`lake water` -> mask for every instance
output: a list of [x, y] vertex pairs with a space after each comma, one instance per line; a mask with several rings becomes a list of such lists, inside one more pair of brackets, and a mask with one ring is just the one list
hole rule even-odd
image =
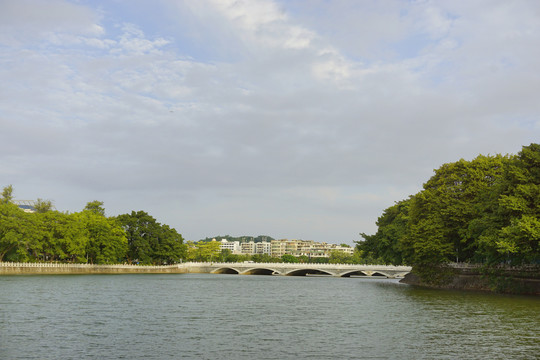
[[161, 275], [106, 275], [0, 276], [0, 359], [308, 359], [538, 359], [540, 355], [540, 302], [539, 298], [421, 289], [401, 284], [388, 279], [220, 275], [204, 274], [165, 274]]

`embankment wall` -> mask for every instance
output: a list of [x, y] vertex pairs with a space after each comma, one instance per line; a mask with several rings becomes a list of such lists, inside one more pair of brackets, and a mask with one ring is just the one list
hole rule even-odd
[[[445, 281], [437, 283], [426, 282], [421, 279], [414, 271], [406, 275], [400, 282], [405, 284], [421, 286], [430, 288], [479, 291], [534, 295], [540, 295], [540, 272], [538, 267], [508, 268], [487, 268], [479, 266], [469, 267], [452, 267], [453, 275], [445, 277]], [[442, 272], [449, 269], [445, 268]]]
[[187, 273], [186, 269], [181, 268], [177, 265], [165, 266], [149, 266], [127, 265], [103, 265], [81, 264], [66, 264], [44, 263], [14, 263], [0, 262], [0, 275], [14, 275], [63, 274], [108, 274], [153, 273]]

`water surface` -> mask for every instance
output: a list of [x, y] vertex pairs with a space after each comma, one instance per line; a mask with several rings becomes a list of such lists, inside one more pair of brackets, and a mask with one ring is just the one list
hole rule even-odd
[[540, 302], [539, 298], [450, 291], [420, 289], [385, 279], [219, 275], [203, 274], [80, 275], [0, 276], [0, 359], [320, 359], [536, 359], [540, 353]]

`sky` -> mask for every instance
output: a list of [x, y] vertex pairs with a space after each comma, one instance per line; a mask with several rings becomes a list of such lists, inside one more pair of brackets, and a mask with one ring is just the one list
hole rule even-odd
[[0, 187], [13, 185], [15, 199], [51, 199], [58, 211], [80, 212], [89, 201], [103, 201], [107, 216], [143, 210], [192, 241], [219, 235], [258, 235], [352, 245], [363, 238], [358, 233], [376, 233], [376, 220], [387, 207], [416, 193], [442, 164], [489, 154], [517, 154], [524, 145], [540, 141], [540, 3], [536, 0], [407, 1], [384, 0], [0, 0]]

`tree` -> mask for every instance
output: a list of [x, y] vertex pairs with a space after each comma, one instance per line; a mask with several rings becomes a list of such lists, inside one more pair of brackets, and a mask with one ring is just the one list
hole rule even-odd
[[9, 185], [3, 188], [2, 196], [2, 199], [0, 199], [0, 203], [11, 203], [13, 198], [12, 193], [13, 193], [13, 189], [12, 185]]
[[84, 210], [93, 212], [94, 213], [100, 215], [105, 216], [105, 210], [103, 206], [104, 203], [101, 201], [93, 200], [95, 201], [88, 202], [85, 207]]
[[141, 211], [136, 212], [132, 210], [131, 214], [124, 214], [117, 217], [118, 221], [125, 231], [128, 245], [127, 258], [128, 262], [137, 262], [145, 264], [151, 264], [153, 261], [153, 251], [152, 247], [153, 243], [158, 242], [154, 239], [158, 236], [158, 225], [155, 219], [145, 212]]
[[408, 227], [409, 233], [406, 242], [412, 249], [412, 255], [411, 262], [419, 264], [436, 264], [454, 261], [468, 261], [474, 257], [478, 249], [478, 239], [474, 233], [470, 231], [469, 224], [484, 215], [479, 212], [478, 204], [486, 192], [495, 189], [502, 176], [504, 168], [510, 158], [499, 155], [495, 156], [485, 156], [481, 155], [471, 161], [460, 160], [454, 163], [445, 164], [435, 171], [435, 175], [425, 183], [421, 192], [412, 197], [409, 212], [410, 217]]
[[483, 245], [492, 255], [495, 250], [500, 255], [499, 259], [515, 263], [532, 263], [540, 261], [540, 144], [532, 144], [523, 148], [507, 167], [499, 190], [500, 194], [498, 198], [499, 209], [497, 223], [501, 225], [499, 231], [492, 231], [483, 235]]
[[188, 240], [187, 259], [193, 261], [209, 261], [218, 260], [220, 256], [220, 243], [216, 241], [212, 241], [208, 242], [202, 241], [195, 243]]
[[255, 255], [251, 255], [251, 260], [255, 262], [262, 263], [268, 263], [279, 262], [279, 259], [277, 258], [272, 257], [268, 254], [253, 254]]
[[184, 258], [186, 254], [185, 247], [183, 244], [183, 237], [173, 228], [171, 228], [167, 225], [161, 225], [153, 255], [155, 261], [159, 264], [170, 264], [175, 263]]
[[300, 261], [294, 256], [289, 254], [285, 254], [281, 256], [281, 258], [282, 262], [287, 263], [297, 263]]
[[330, 253], [329, 259], [329, 263], [334, 264], [344, 264], [351, 263], [352, 261], [352, 256], [348, 254], [343, 251], [337, 250], [332, 250]]
[[38, 198], [36, 202], [35, 203], [34, 208], [37, 213], [43, 213], [49, 211], [51, 211], [53, 206], [51, 200], [45, 200]]
[[85, 226], [87, 220], [79, 213], [69, 214], [56, 211], [48, 211], [48, 212], [32, 214], [36, 221], [35, 239], [29, 248], [29, 251], [35, 259], [41, 260], [58, 261], [85, 262], [86, 248], [88, 240], [87, 234]]
[[31, 215], [26, 213], [17, 206], [7, 201], [2, 201], [0, 204], [0, 262], [7, 256], [12, 256], [14, 261], [26, 260], [26, 255], [28, 243], [31, 242], [33, 237], [32, 230], [34, 226]]
[[406, 263], [428, 270], [440, 264], [456, 261], [491, 263], [533, 264], [540, 262], [540, 144], [525, 145], [517, 156], [486, 156], [480, 155], [471, 161], [460, 160], [453, 163], [443, 164], [423, 186], [422, 191], [387, 209], [377, 221], [378, 229], [375, 235], [360, 234], [366, 239], [356, 246], [366, 261], [399, 262], [400, 258]]
[[127, 241], [124, 230], [114, 218], [107, 218], [103, 215], [105, 211], [95, 211], [95, 209], [89, 209], [85, 208], [81, 218], [85, 228], [86, 236], [88, 240], [86, 246], [86, 257], [88, 262], [100, 264], [109, 263], [118, 263], [124, 260], [128, 248]]
[[394, 205], [386, 209], [377, 221], [378, 230], [375, 235], [360, 234], [365, 240], [357, 242], [357, 248], [368, 262], [387, 263], [397, 265], [401, 265], [404, 261], [404, 244], [407, 240], [410, 199], [398, 202]]
[[128, 244], [127, 258], [129, 262], [137, 262], [145, 264], [155, 264], [172, 263], [177, 262], [186, 256], [186, 248], [183, 242], [183, 238], [175, 229], [157, 222], [154, 218], [144, 211], [132, 211], [131, 214], [118, 215], [117, 219], [121, 226], [125, 230]]
[[233, 252], [229, 249], [221, 249], [220, 254], [220, 261], [223, 262], [228, 262], [227, 260], [231, 257], [232, 253]]

